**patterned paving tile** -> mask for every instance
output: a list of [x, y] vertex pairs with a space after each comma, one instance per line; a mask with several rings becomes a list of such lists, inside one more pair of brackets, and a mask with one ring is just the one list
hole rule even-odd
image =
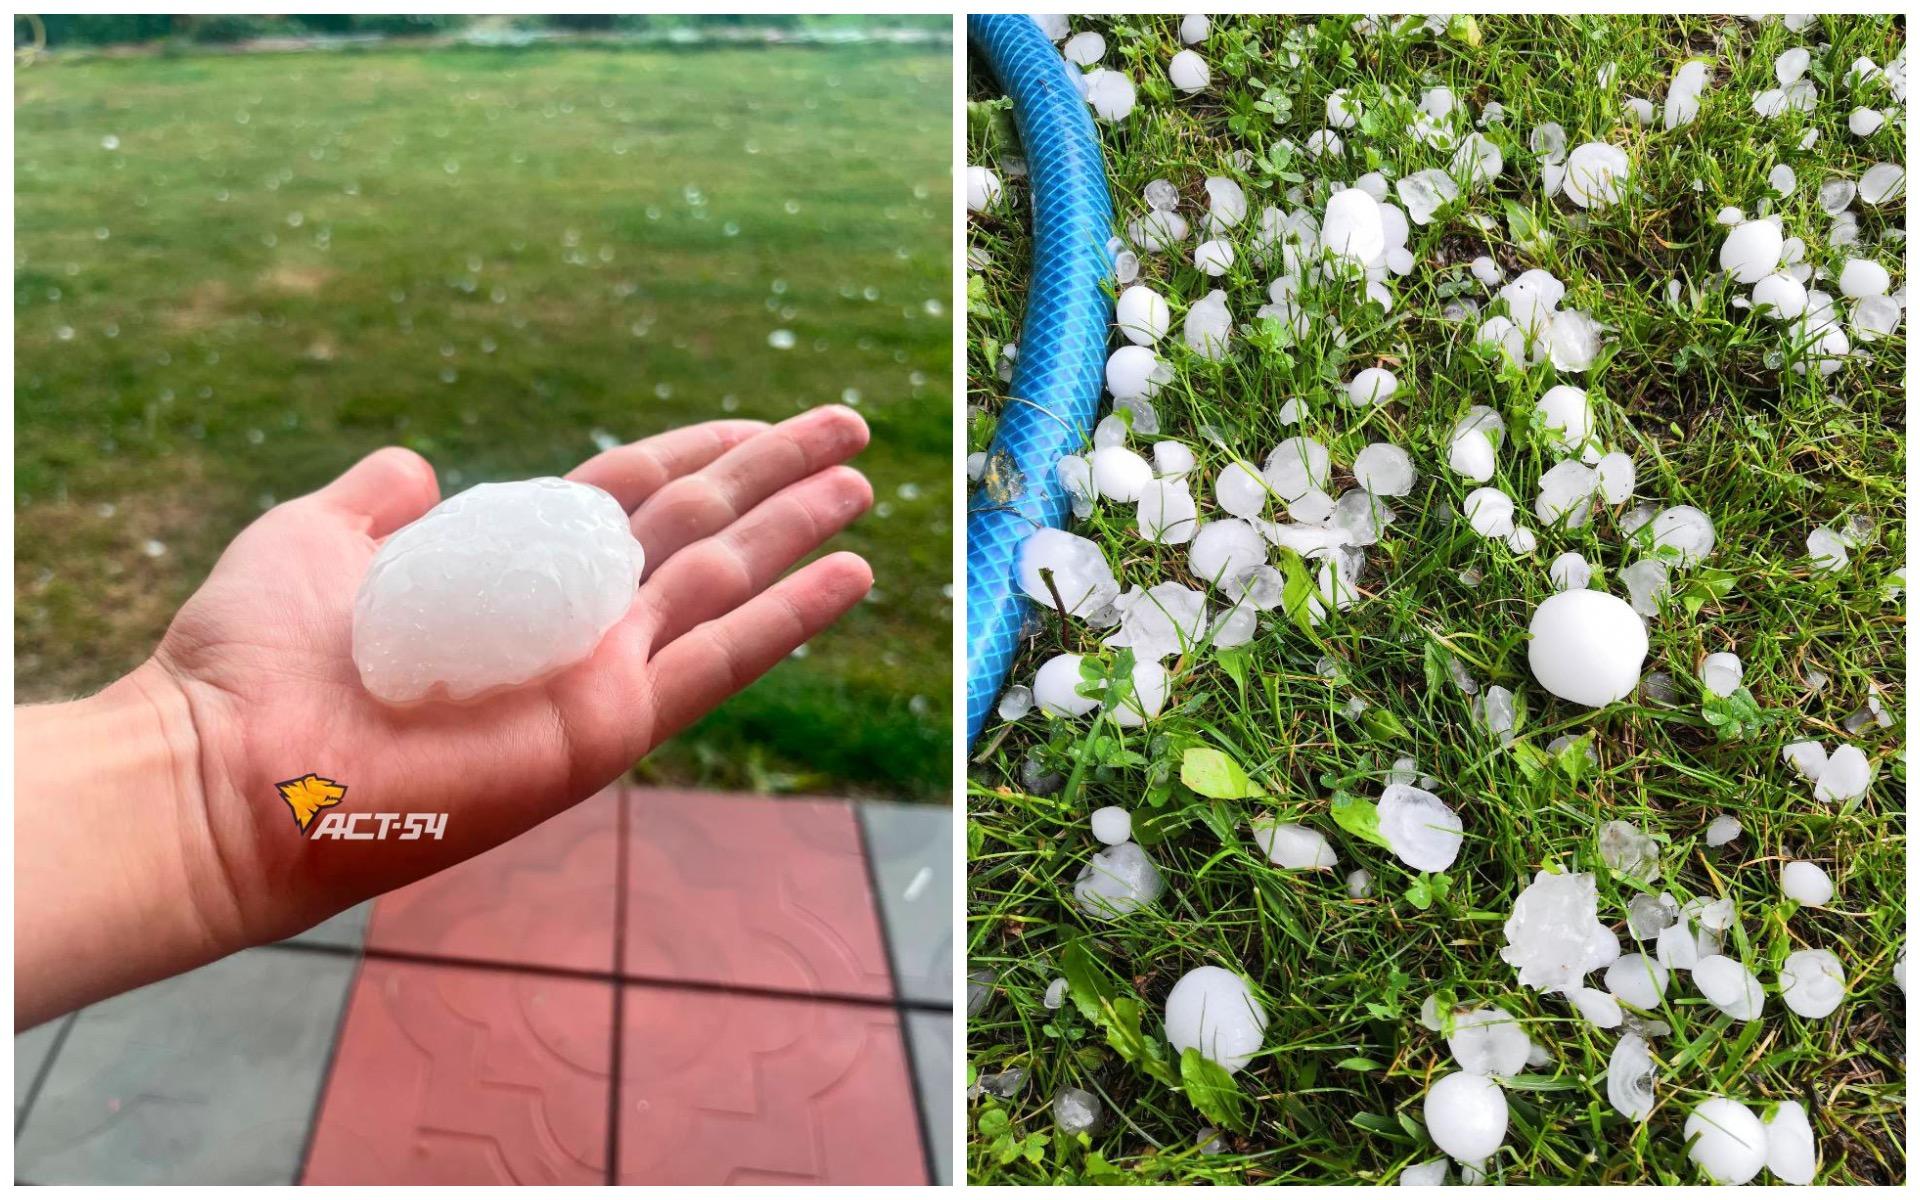
[[810, 993], [883, 997], [891, 994], [891, 980], [852, 808], [847, 802], [636, 790], [629, 801], [630, 836], [625, 966], [629, 975]]
[[367, 961], [355, 990], [317, 1124], [303, 1182], [311, 1184], [594, 1184], [604, 1182], [613, 996], [612, 984], [518, 972]]
[[16, 1122], [42, 1067], [51, 1053], [60, 1031], [73, 1018], [70, 1014], [16, 1035], [14, 1059]]
[[900, 994], [911, 999], [945, 1004], [952, 998], [952, 810], [944, 806], [912, 805], [883, 802], [862, 802], [857, 807], [864, 827]]
[[551, 819], [501, 847], [378, 899], [365, 940], [369, 949], [604, 972], [612, 971], [615, 933], [619, 792], [611, 789]]
[[293, 1182], [354, 965], [345, 958], [268, 948], [246, 951], [197, 970], [92, 1006], [80, 1012], [16, 1141], [16, 1176], [33, 1183], [214, 1184], [285, 1184]]
[[627, 1184], [924, 1184], [926, 1172], [898, 1019], [889, 1007], [631, 986], [624, 989], [619, 1182]]
[[907, 1013], [907, 1027], [921, 1109], [932, 1146], [937, 1183], [948, 1186], [952, 1181], [952, 1118], [954, 1091], [952, 1064], [953, 1042], [953, 1020], [949, 1015], [917, 1011]]

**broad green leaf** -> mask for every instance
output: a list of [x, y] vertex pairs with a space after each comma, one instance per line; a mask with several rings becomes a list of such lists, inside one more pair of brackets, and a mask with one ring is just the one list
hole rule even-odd
[[1243, 799], [1263, 794], [1233, 759], [1220, 750], [1206, 747], [1193, 747], [1186, 750], [1182, 759], [1181, 782], [1197, 794], [1216, 799]]
[[1381, 847], [1387, 847], [1388, 843], [1380, 832], [1377, 807], [1372, 801], [1344, 792], [1339, 792], [1334, 796], [1331, 807], [1331, 813], [1336, 824], [1348, 833]]
[[1183, 1089], [1190, 1101], [1201, 1114], [1218, 1126], [1239, 1130], [1245, 1128], [1246, 1097], [1223, 1067], [1201, 1055], [1197, 1048], [1190, 1047], [1181, 1052], [1180, 1071]]

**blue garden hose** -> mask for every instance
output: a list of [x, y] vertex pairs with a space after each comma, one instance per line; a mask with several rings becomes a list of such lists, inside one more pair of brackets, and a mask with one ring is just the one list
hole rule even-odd
[[1111, 271], [1112, 209], [1095, 125], [1061, 55], [1029, 16], [970, 15], [969, 38], [1012, 101], [1015, 124], [1026, 155], [1032, 200], [1031, 284], [1007, 403], [988, 451], [986, 475], [971, 502], [967, 533], [967, 737], [970, 746], [981, 731], [1015, 658], [1028, 605], [1017, 578], [1020, 547], [1035, 529], [1062, 524], [1069, 504], [1055, 467], [1060, 457], [1081, 451], [1088, 440], [1101, 390], [1112, 306], [1102, 284]]

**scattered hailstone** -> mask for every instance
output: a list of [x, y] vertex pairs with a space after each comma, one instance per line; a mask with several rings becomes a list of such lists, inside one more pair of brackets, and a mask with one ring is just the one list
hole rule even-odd
[[1194, 50], [1182, 50], [1174, 55], [1168, 66], [1169, 80], [1176, 89], [1188, 95], [1204, 90], [1210, 84], [1210, 73], [1207, 62]]
[[1518, 970], [1521, 985], [1544, 991], [1568, 991], [1582, 985], [1586, 975], [1615, 961], [1620, 953], [1618, 938], [1597, 917], [1598, 892], [1591, 873], [1558, 874], [1542, 869], [1517, 899], [1514, 910], [1504, 927], [1507, 944], [1500, 949], [1500, 957]]
[[1646, 1041], [1637, 1034], [1630, 1033], [1622, 1036], [1610, 1056], [1607, 1071], [1607, 1091], [1609, 1100], [1616, 1110], [1634, 1122], [1645, 1121], [1654, 1107], [1657, 1070]]
[[1123, 291], [1116, 301], [1115, 324], [1126, 338], [1135, 345], [1153, 346], [1166, 334], [1171, 322], [1171, 313], [1168, 303], [1159, 293], [1143, 285], [1134, 285]]
[[1764, 992], [1758, 979], [1741, 963], [1724, 955], [1712, 954], [1700, 958], [1691, 969], [1693, 982], [1702, 995], [1728, 1016], [1743, 1021], [1757, 1019], [1765, 1006]]
[[1601, 860], [1612, 870], [1647, 883], [1657, 881], [1660, 875], [1659, 846], [1653, 837], [1626, 821], [1614, 820], [1602, 825], [1598, 838], [1598, 849]]
[[1110, 124], [1123, 121], [1134, 109], [1136, 101], [1136, 90], [1132, 80], [1122, 72], [1108, 69], [1095, 69], [1085, 75], [1085, 98], [1099, 120]]
[[1096, 64], [1103, 58], [1106, 48], [1105, 38], [1097, 31], [1084, 31], [1067, 38], [1061, 49], [1062, 56], [1075, 65], [1084, 67]]
[[1069, 989], [1069, 981], [1063, 977], [1052, 979], [1043, 996], [1043, 1006], [1050, 1010], [1057, 1010], [1062, 1007]]
[[1566, 591], [1588, 588], [1593, 574], [1590, 566], [1579, 552], [1567, 551], [1556, 557], [1549, 567], [1549, 578], [1560, 591]]
[[998, 714], [1002, 720], [1015, 721], [1023, 719], [1034, 707], [1034, 697], [1031, 689], [1025, 685], [1016, 684], [1007, 688], [1000, 698], [997, 707]]
[[1689, 1144], [1688, 1156], [1717, 1184], [1742, 1185], [1752, 1180], [1766, 1162], [1768, 1141], [1766, 1129], [1756, 1115], [1743, 1104], [1726, 1097], [1713, 1097], [1698, 1104], [1687, 1118], [1683, 1128], [1683, 1137]]
[[1739, 688], [1743, 677], [1743, 666], [1737, 655], [1725, 651], [1707, 655], [1701, 670], [1702, 684], [1710, 694], [1720, 697], [1731, 697]]
[[1905, 170], [1903, 166], [1890, 163], [1879, 163], [1867, 168], [1859, 178], [1857, 195], [1864, 204], [1876, 206], [1889, 202], [1904, 193]]
[[1165, 1026], [1168, 1040], [1177, 1055], [1192, 1047], [1231, 1075], [1247, 1066], [1262, 1045], [1269, 1017], [1242, 977], [1217, 966], [1201, 966], [1182, 976], [1169, 993], [1165, 1005]]
[[1436, 1146], [1462, 1164], [1480, 1169], [1504, 1141], [1509, 1117], [1507, 1101], [1499, 1086], [1485, 1076], [1461, 1072], [1444, 1076], [1433, 1085], [1423, 1103], [1422, 1118]]
[[1782, 1182], [1798, 1186], [1811, 1185], [1816, 1171], [1816, 1146], [1814, 1136], [1805, 1110], [1797, 1100], [1788, 1100], [1777, 1103], [1772, 1118], [1764, 1121], [1767, 1143], [1766, 1166], [1769, 1172]]
[[1164, 882], [1154, 862], [1135, 842], [1124, 842], [1095, 854], [1080, 874], [1074, 886], [1076, 904], [1086, 915], [1110, 919], [1126, 915], [1157, 900], [1162, 893]]
[[1373, 893], [1373, 883], [1371, 873], [1363, 868], [1358, 868], [1348, 874], [1346, 881], [1347, 893], [1351, 899], [1365, 899]]
[[1179, 35], [1182, 42], [1188, 45], [1194, 45], [1205, 41], [1209, 35], [1211, 26], [1209, 17], [1201, 14], [1190, 14], [1184, 16], [1179, 26]]
[[1752, 285], [1772, 274], [1780, 262], [1783, 249], [1783, 234], [1778, 223], [1770, 218], [1743, 222], [1732, 229], [1723, 242], [1720, 254], [1720, 266], [1741, 284]]
[[1003, 187], [999, 176], [989, 168], [970, 165], [967, 169], [967, 208], [974, 212], [984, 211], [998, 202], [1003, 194]]
[[1538, 605], [1530, 621], [1529, 666], [1536, 680], [1554, 696], [1589, 707], [1608, 705], [1631, 694], [1638, 682], [1648, 646], [1645, 624], [1628, 604], [1607, 593], [1583, 588], [1556, 593]]
[[1780, 970], [1779, 985], [1783, 1002], [1799, 1016], [1810, 1019], [1824, 1018], [1836, 1010], [1844, 999], [1846, 979], [1844, 968], [1836, 955], [1826, 949], [1802, 949], [1788, 955]]
[[1443, 1156], [1426, 1162], [1408, 1166], [1400, 1174], [1397, 1181], [1399, 1186], [1440, 1186], [1445, 1184], [1448, 1160]]
[[1572, 201], [1581, 208], [1605, 207], [1618, 201], [1622, 193], [1621, 183], [1629, 172], [1629, 161], [1624, 149], [1602, 142], [1589, 142], [1575, 148], [1567, 157], [1561, 186]]
[[1091, 540], [1062, 530], [1043, 528], [1030, 535], [1022, 546], [1019, 573], [1023, 590], [1034, 602], [1052, 610], [1057, 602], [1065, 608], [1066, 615], [1087, 618], [1109, 607], [1120, 596], [1120, 588], [1099, 546]]
[[1189, 307], [1183, 325], [1183, 342], [1203, 358], [1219, 362], [1225, 355], [1232, 328], [1232, 319], [1226, 303], [1225, 290], [1215, 289]]
[[1329, 869], [1337, 865], [1338, 859], [1326, 837], [1318, 831], [1303, 825], [1281, 822], [1269, 816], [1252, 819], [1250, 826], [1256, 843], [1274, 865], [1291, 870], [1314, 870]]
[[1603, 979], [1607, 990], [1619, 1000], [1636, 1008], [1650, 1011], [1657, 1008], [1665, 994], [1670, 977], [1668, 969], [1655, 960], [1637, 952], [1623, 955], [1607, 968]]
[[1685, 504], [1664, 509], [1651, 521], [1651, 543], [1654, 548], [1671, 550], [1677, 563], [1683, 567], [1695, 565], [1708, 555], [1715, 544], [1715, 531], [1711, 519], [1700, 509]]
[[1085, 1090], [1063, 1085], [1052, 1100], [1052, 1112], [1056, 1124], [1062, 1132], [1068, 1135], [1093, 1131], [1098, 1125], [1102, 1115], [1102, 1104], [1097, 1096]]
[[1727, 844], [1739, 838], [1742, 832], [1742, 827], [1738, 819], [1722, 813], [1710, 822], [1705, 833], [1705, 840], [1708, 847], [1716, 848]]
[[1235, 254], [1232, 242], [1222, 239], [1215, 239], [1199, 243], [1194, 252], [1194, 265], [1209, 277], [1221, 277], [1230, 270], [1235, 260]]
[[1816, 741], [1797, 741], [1784, 747], [1782, 753], [1783, 760], [1793, 767], [1803, 778], [1816, 782], [1827, 764], [1827, 751]]
[[410, 704], [439, 695], [462, 702], [554, 674], [587, 658], [608, 631], [630, 611], [645, 559], [619, 503], [597, 487], [551, 478], [521, 481], [478, 485], [447, 499], [388, 539], [370, 563], [356, 596], [352, 621], [352, 654], [362, 683], [373, 696], [389, 704]]
[[1117, 806], [1107, 806], [1094, 811], [1090, 816], [1091, 831], [1097, 840], [1108, 845], [1117, 845], [1129, 840], [1131, 832], [1131, 819], [1129, 811]]
[[1379, 830], [1391, 851], [1403, 862], [1418, 871], [1438, 872], [1447, 870], [1457, 858], [1462, 842], [1462, 820], [1439, 797], [1428, 791], [1396, 783], [1387, 786], [1378, 804]]
[[1503, 1077], [1517, 1075], [1525, 1068], [1531, 1045], [1528, 1035], [1510, 1013], [1495, 1006], [1453, 1013], [1451, 1031], [1447, 1037], [1448, 1050], [1464, 1072], [1475, 1075]]
[[1871, 781], [1871, 766], [1863, 751], [1852, 745], [1842, 745], [1832, 752], [1815, 783], [1814, 798], [1823, 802], [1855, 799], [1864, 794]]
[[1032, 688], [1035, 700], [1043, 710], [1055, 716], [1069, 718], [1083, 716], [1098, 708], [1101, 702], [1098, 698], [1083, 695], [1078, 691], [1083, 680], [1082, 670], [1083, 658], [1079, 654], [1062, 653], [1048, 660], [1037, 670]]
[[1791, 861], [1782, 869], [1782, 891], [1789, 898], [1804, 905], [1821, 906], [1826, 904], [1832, 899], [1835, 890], [1831, 878], [1825, 870], [1816, 864], [1804, 861]]
[[1814, 571], [1824, 573], [1833, 573], [1845, 569], [1850, 560], [1848, 547], [1845, 539], [1834, 530], [1822, 526], [1812, 531], [1805, 540]]

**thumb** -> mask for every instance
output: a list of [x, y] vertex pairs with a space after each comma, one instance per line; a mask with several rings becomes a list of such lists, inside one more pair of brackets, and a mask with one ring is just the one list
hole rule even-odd
[[315, 501], [347, 517], [365, 523], [368, 534], [378, 540], [423, 515], [439, 501], [439, 491], [433, 467], [419, 454], [403, 448], [390, 446], [372, 452], [312, 496]]

